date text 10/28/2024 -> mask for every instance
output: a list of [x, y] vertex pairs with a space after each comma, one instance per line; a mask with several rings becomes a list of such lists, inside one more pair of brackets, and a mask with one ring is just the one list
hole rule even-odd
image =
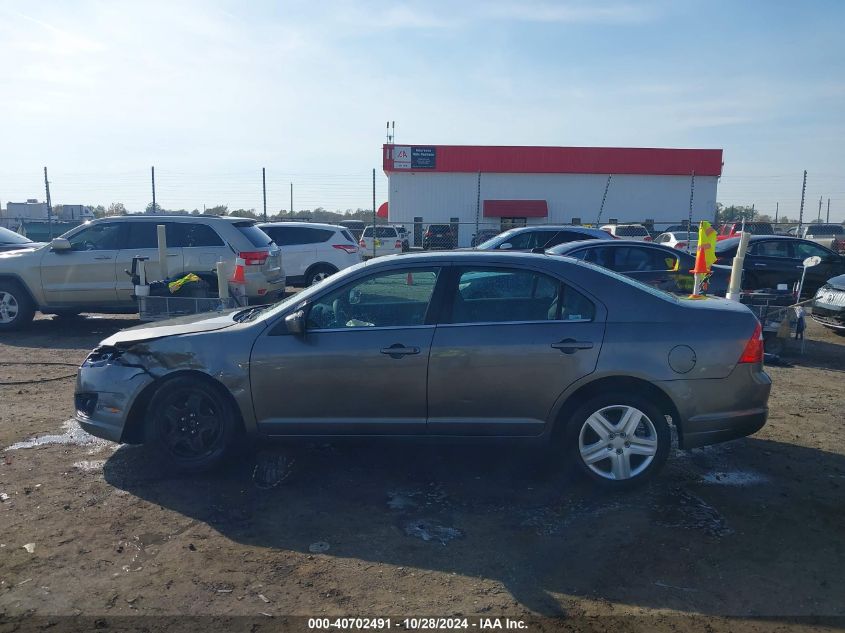
[[408, 617], [404, 618], [366, 617], [340, 617], [336, 618], [308, 618], [308, 630], [387, 630], [392, 629], [407, 630], [527, 630], [527, 623], [519, 619], [488, 617], [467, 618], [459, 617], [444, 618], [432, 617]]

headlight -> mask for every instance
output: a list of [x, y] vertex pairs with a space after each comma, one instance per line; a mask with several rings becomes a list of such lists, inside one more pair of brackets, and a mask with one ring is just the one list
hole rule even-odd
[[111, 346], [102, 346], [94, 349], [82, 364], [83, 367], [102, 367], [117, 362], [124, 353], [121, 349]]

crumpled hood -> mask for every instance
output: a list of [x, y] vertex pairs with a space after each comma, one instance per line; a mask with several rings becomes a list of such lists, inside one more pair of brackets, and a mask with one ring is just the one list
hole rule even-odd
[[128, 344], [171, 336], [215, 331], [236, 325], [233, 315], [245, 309], [237, 308], [218, 313], [189, 315], [158, 322], [150, 323], [132, 327], [122, 330], [103, 340], [100, 345], [107, 346], [124, 346]]

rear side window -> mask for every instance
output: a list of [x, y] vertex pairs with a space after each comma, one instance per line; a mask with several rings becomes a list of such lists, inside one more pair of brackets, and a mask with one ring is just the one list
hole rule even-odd
[[340, 233], [346, 240], [352, 243], [356, 243], [356, 241], [352, 236], [347, 230], [341, 230]]
[[263, 229], [273, 240], [277, 245], [282, 246], [299, 245], [321, 243], [327, 241], [335, 233], [333, 230], [305, 227], [291, 226], [287, 227], [281, 226], [275, 227], [267, 227]]
[[826, 235], [840, 235], [845, 234], [845, 228], [841, 225], [833, 225], [826, 224], [822, 225], [815, 225], [809, 226], [806, 230], [806, 234], [815, 236]]
[[269, 246], [273, 240], [257, 226], [257, 224], [253, 222], [237, 222], [232, 225], [254, 246], [257, 247], [262, 247]]
[[618, 272], [642, 272], [675, 270], [679, 259], [670, 253], [658, 249], [648, 248], [614, 247], [615, 255], [614, 261], [610, 268]]
[[551, 277], [537, 272], [517, 269], [475, 268], [465, 268], [460, 270], [456, 291], [452, 301], [450, 323], [488, 323], [559, 320], [588, 321], [594, 319], [595, 309], [593, 304], [580, 293]]
[[751, 254], [759, 256], [781, 258], [790, 258], [793, 256], [790, 242], [787, 238], [782, 240], [776, 240], [759, 242], [752, 245]]
[[171, 225], [172, 231], [168, 227], [168, 232], [174, 236], [172, 245], [185, 248], [202, 247], [215, 247], [224, 246], [224, 242], [212, 227], [205, 224], [182, 223], [178, 222]]
[[[142, 249], [157, 248], [157, 223], [151, 222], [128, 222], [128, 236], [126, 246], [127, 249]], [[174, 246], [173, 237], [172, 224], [166, 223], [166, 239], [169, 246]]]

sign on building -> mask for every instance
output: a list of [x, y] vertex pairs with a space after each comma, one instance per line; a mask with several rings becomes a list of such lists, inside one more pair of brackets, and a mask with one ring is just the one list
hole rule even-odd
[[394, 169], [436, 169], [436, 148], [432, 147], [396, 146], [393, 149], [393, 165]]

